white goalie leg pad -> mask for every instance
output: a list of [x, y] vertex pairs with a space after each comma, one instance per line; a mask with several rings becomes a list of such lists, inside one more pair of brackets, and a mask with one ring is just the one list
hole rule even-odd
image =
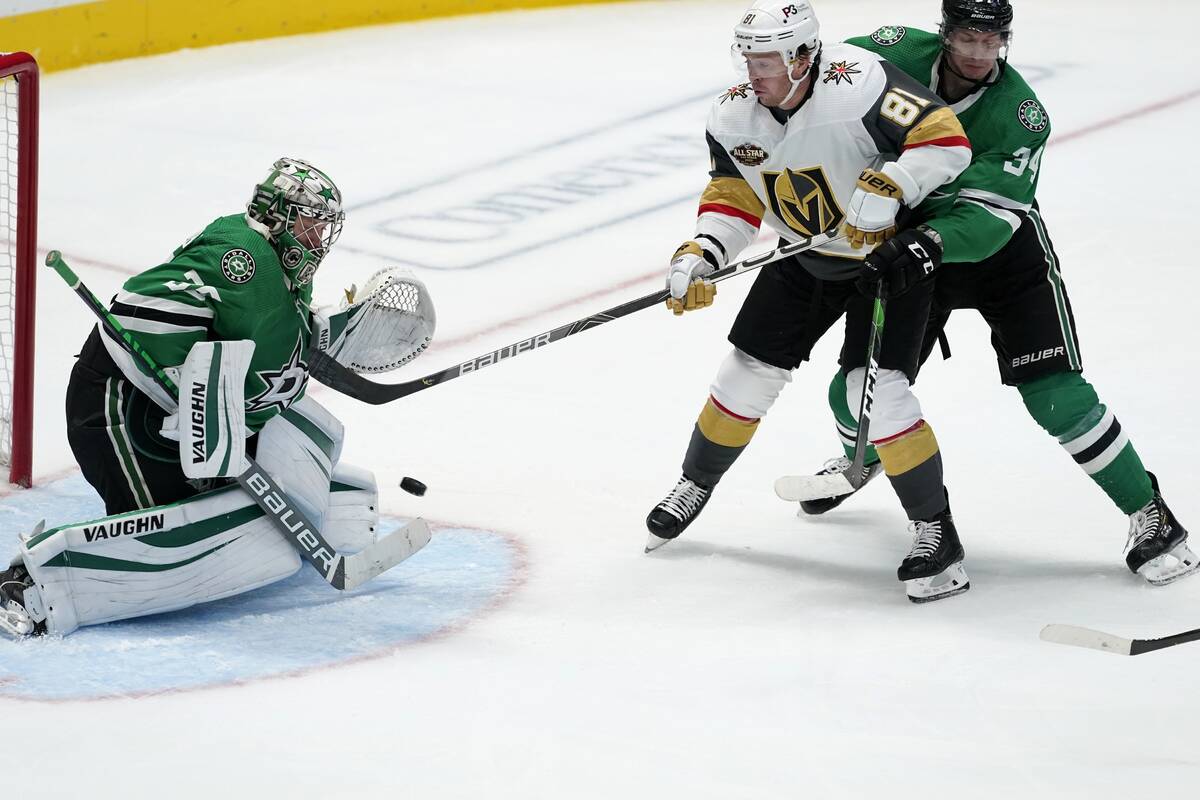
[[333, 548], [339, 551], [348, 553], [357, 552], [376, 541], [378, 521], [378, 492], [374, 474], [368, 470], [352, 465], [343, 463], [337, 465], [332, 474], [329, 503], [325, 518], [325, 527], [322, 533]]
[[316, 527], [324, 533], [324, 519], [329, 504], [331, 475], [340, 457], [344, 433], [342, 424], [327, 410], [311, 398], [304, 397], [267, 422], [258, 435], [257, 460], [262, 469], [272, 476], [289, 497], [309, 518]]
[[757, 419], [765, 416], [785, 386], [792, 381], [791, 371], [772, 366], [734, 348], [721, 364], [716, 378], [710, 389], [711, 395], [721, 406], [739, 416], [749, 419]]
[[[869, 437], [872, 442], [890, 438], [908, 430], [924, 418], [918, 398], [912, 393], [910, 383], [904, 372], [898, 370], [880, 369], [877, 377], [870, 419]], [[856, 368], [846, 376], [846, 394], [851, 413], [857, 418], [860, 408], [861, 398], [866, 372], [864, 368]]]
[[[246, 436], [244, 389], [245, 379], [255, 348], [253, 340], [236, 341], [204, 341], [193, 345], [181, 368], [178, 382], [180, 411], [174, 418], [177, 424], [181, 463], [184, 474], [192, 479], [235, 476], [242, 473], [248, 466], [245, 456]], [[169, 420], [164, 426], [164, 433], [170, 425]]]
[[21, 543], [21, 557], [35, 584], [26, 590], [26, 600], [45, 613], [48, 633], [66, 634], [82, 626], [171, 611], [249, 591], [292, 575], [302, 564], [296, 549], [279, 534], [274, 524], [239, 486], [231, 485], [173, 504], [57, 528], [30, 537]]

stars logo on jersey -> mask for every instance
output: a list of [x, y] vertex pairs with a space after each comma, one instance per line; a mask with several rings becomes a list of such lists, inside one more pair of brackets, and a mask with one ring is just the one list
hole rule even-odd
[[876, 43], [882, 46], [890, 46], [895, 44], [902, 40], [906, 34], [906, 29], [902, 26], [883, 26], [873, 33], [870, 38]]
[[302, 338], [298, 333], [296, 344], [287, 363], [277, 370], [262, 370], [255, 373], [267, 388], [263, 392], [247, 401], [246, 406], [247, 414], [273, 409], [282, 412], [296, 400], [305, 386], [308, 378], [308, 365], [301, 357]]
[[754, 167], [758, 166], [765, 162], [769, 156], [766, 150], [757, 145], [748, 142], [736, 146], [729, 151], [730, 155], [739, 162], [747, 166]]
[[791, 229], [808, 238], [836, 228], [844, 220], [845, 216], [822, 168], [818, 166], [796, 171], [788, 169], [781, 172], [763, 171], [762, 176], [772, 212]]
[[751, 83], [745, 83], [732, 87], [725, 92], [721, 97], [721, 103], [737, 98], [744, 99], [748, 97], [751, 87]]
[[1036, 133], [1044, 131], [1049, 123], [1048, 115], [1036, 100], [1030, 99], [1023, 102], [1018, 109], [1018, 116], [1021, 124], [1029, 130]]
[[824, 76], [823, 83], [829, 83], [832, 81], [837, 86], [844, 80], [847, 84], [853, 85], [853, 80], [851, 76], [861, 74], [861, 70], [855, 69], [859, 62], [849, 63], [845, 61], [831, 63], [828, 70]]
[[227, 251], [221, 259], [222, 272], [229, 281], [235, 284], [242, 284], [247, 282], [253, 277], [255, 270], [255, 261], [249, 252], [243, 249], [238, 248]]

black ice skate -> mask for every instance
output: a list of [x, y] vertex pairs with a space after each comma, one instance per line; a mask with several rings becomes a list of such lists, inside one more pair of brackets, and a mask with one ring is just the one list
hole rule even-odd
[[694, 482], [684, 475], [666, 497], [652, 509], [646, 520], [646, 524], [650, 533], [644, 551], [648, 553], [678, 537], [699, 514], [712, 494], [712, 487], [706, 487]]
[[942, 513], [930, 520], [913, 521], [909, 527], [914, 536], [912, 548], [899, 567], [898, 578], [905, 583], [908, 597], [913, 603], [922, 603], [946, 598], [967, 591], [970, 587], [969, 580], [961, 563], [964, 558], [964, 550], [960, 542], [949, 506]]
[[[882, 464], [878, 461], [863, 467], [863, 480], [858, 490], [849, 493], [831, 497], [812, 500], [800, 501], [801, 512], [808, 515], [817, 515], [822, 514], [836, 507], [854, 494], [882, 472]], [[844, 456], [827, 461], [821, 470], [815, 472], [817, 476], [840, 474], [850, 469], [852, 462]]]
[[18, 560], [6, 570], [0, 572], [0, 631], [14, 637], [22, 637], [45, 632], [45, 615], [40, 608], [40, 596], [32, 586], [33, 582], [22, 561]]
[[1162, 498], [1156, 477], [1151, 473], [1150, 477], [1154, 493], [1152, 500], [1130, 516], [1130, 526], [1126, 558], [1128, 568], [1154, 585], [1165, 585], [1196, 571], [1200, 564], [1196, 554], [1186, 544], [1188, 533], [1172, 514]]

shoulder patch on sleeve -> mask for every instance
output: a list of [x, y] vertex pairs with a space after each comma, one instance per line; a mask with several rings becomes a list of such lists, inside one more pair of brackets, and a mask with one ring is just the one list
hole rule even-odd
[[721, 94], [719, 99], [721, 104], [734, 99], [747, 99], [752, 91], [750, 83], [744, 83], [739, 85], [732, 87]]
[[1028, 99], [1021, 103], [1018, 109], [1018, 119], [1023, 126], [1032, 132], [1039, 133], [1045, 130], [1049, 123], [1048, 115], [1036, 99]]
[[854, 76], [862, 74], [862, 70], [858, 69], [861, 62], [835, 61], [830, 63], [822, 82], [826, 84], [833, 82], [835, 86], [840, 85], [843, 81], [848, 84], [854, 85]]
[[896, 26], [891, 25], [884, 26], [875, 31], [869, 38], [877, 44], [883, 46], [891, 46], [901, 41], [906, 36], [906, 29], [902, 26]]
[[255, 262], [252, 255], [245, 249], [236, 248], [226, 251], [221, 260], [221, 268], [224, 275], [232, 284], [243, 284], [251, 280], [255, 271]]

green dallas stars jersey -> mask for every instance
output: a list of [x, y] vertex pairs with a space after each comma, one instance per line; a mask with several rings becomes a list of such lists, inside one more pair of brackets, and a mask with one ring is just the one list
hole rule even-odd
[[[304, 356], [309, 345], [311, 282], [295, 293], [290, 287], [279, 259], [266, 237], [242, 214], [219, 218], [175, 251], [171, 260], [128, 279], [112, 304], [112, 313], [162, 367], [180, 366], [194, 343], [206, 340], [254, 340], [256, 346], [245, 384], [247, 425], [255, 431], [303, 395], [308, 375]], [[139, 362], [103, 336], [107, 350], [125, 376], [162, 405], [166, 399]]]
[[[1033, 91], [1015, 69], [1008, 65], [998, 84], [978, 91], [951, 106], [971, 141], [973, 156], [970, 166], [953, 182], [932, 195], [922, 211], [929, 214], [926, 224], [942, 235], [945, 262], [973, 262], [982, 260], [999, 251], [1017, 230], [1034, 201], [1041, 158], [1051, 130], [1049, 119]], [[909, 75], [937, 92], [942, 54], [941, 41], [937, 34], [898, 26], [883, 26], [869, 37], [855, 37], [847, 41], [881, 55]]]

